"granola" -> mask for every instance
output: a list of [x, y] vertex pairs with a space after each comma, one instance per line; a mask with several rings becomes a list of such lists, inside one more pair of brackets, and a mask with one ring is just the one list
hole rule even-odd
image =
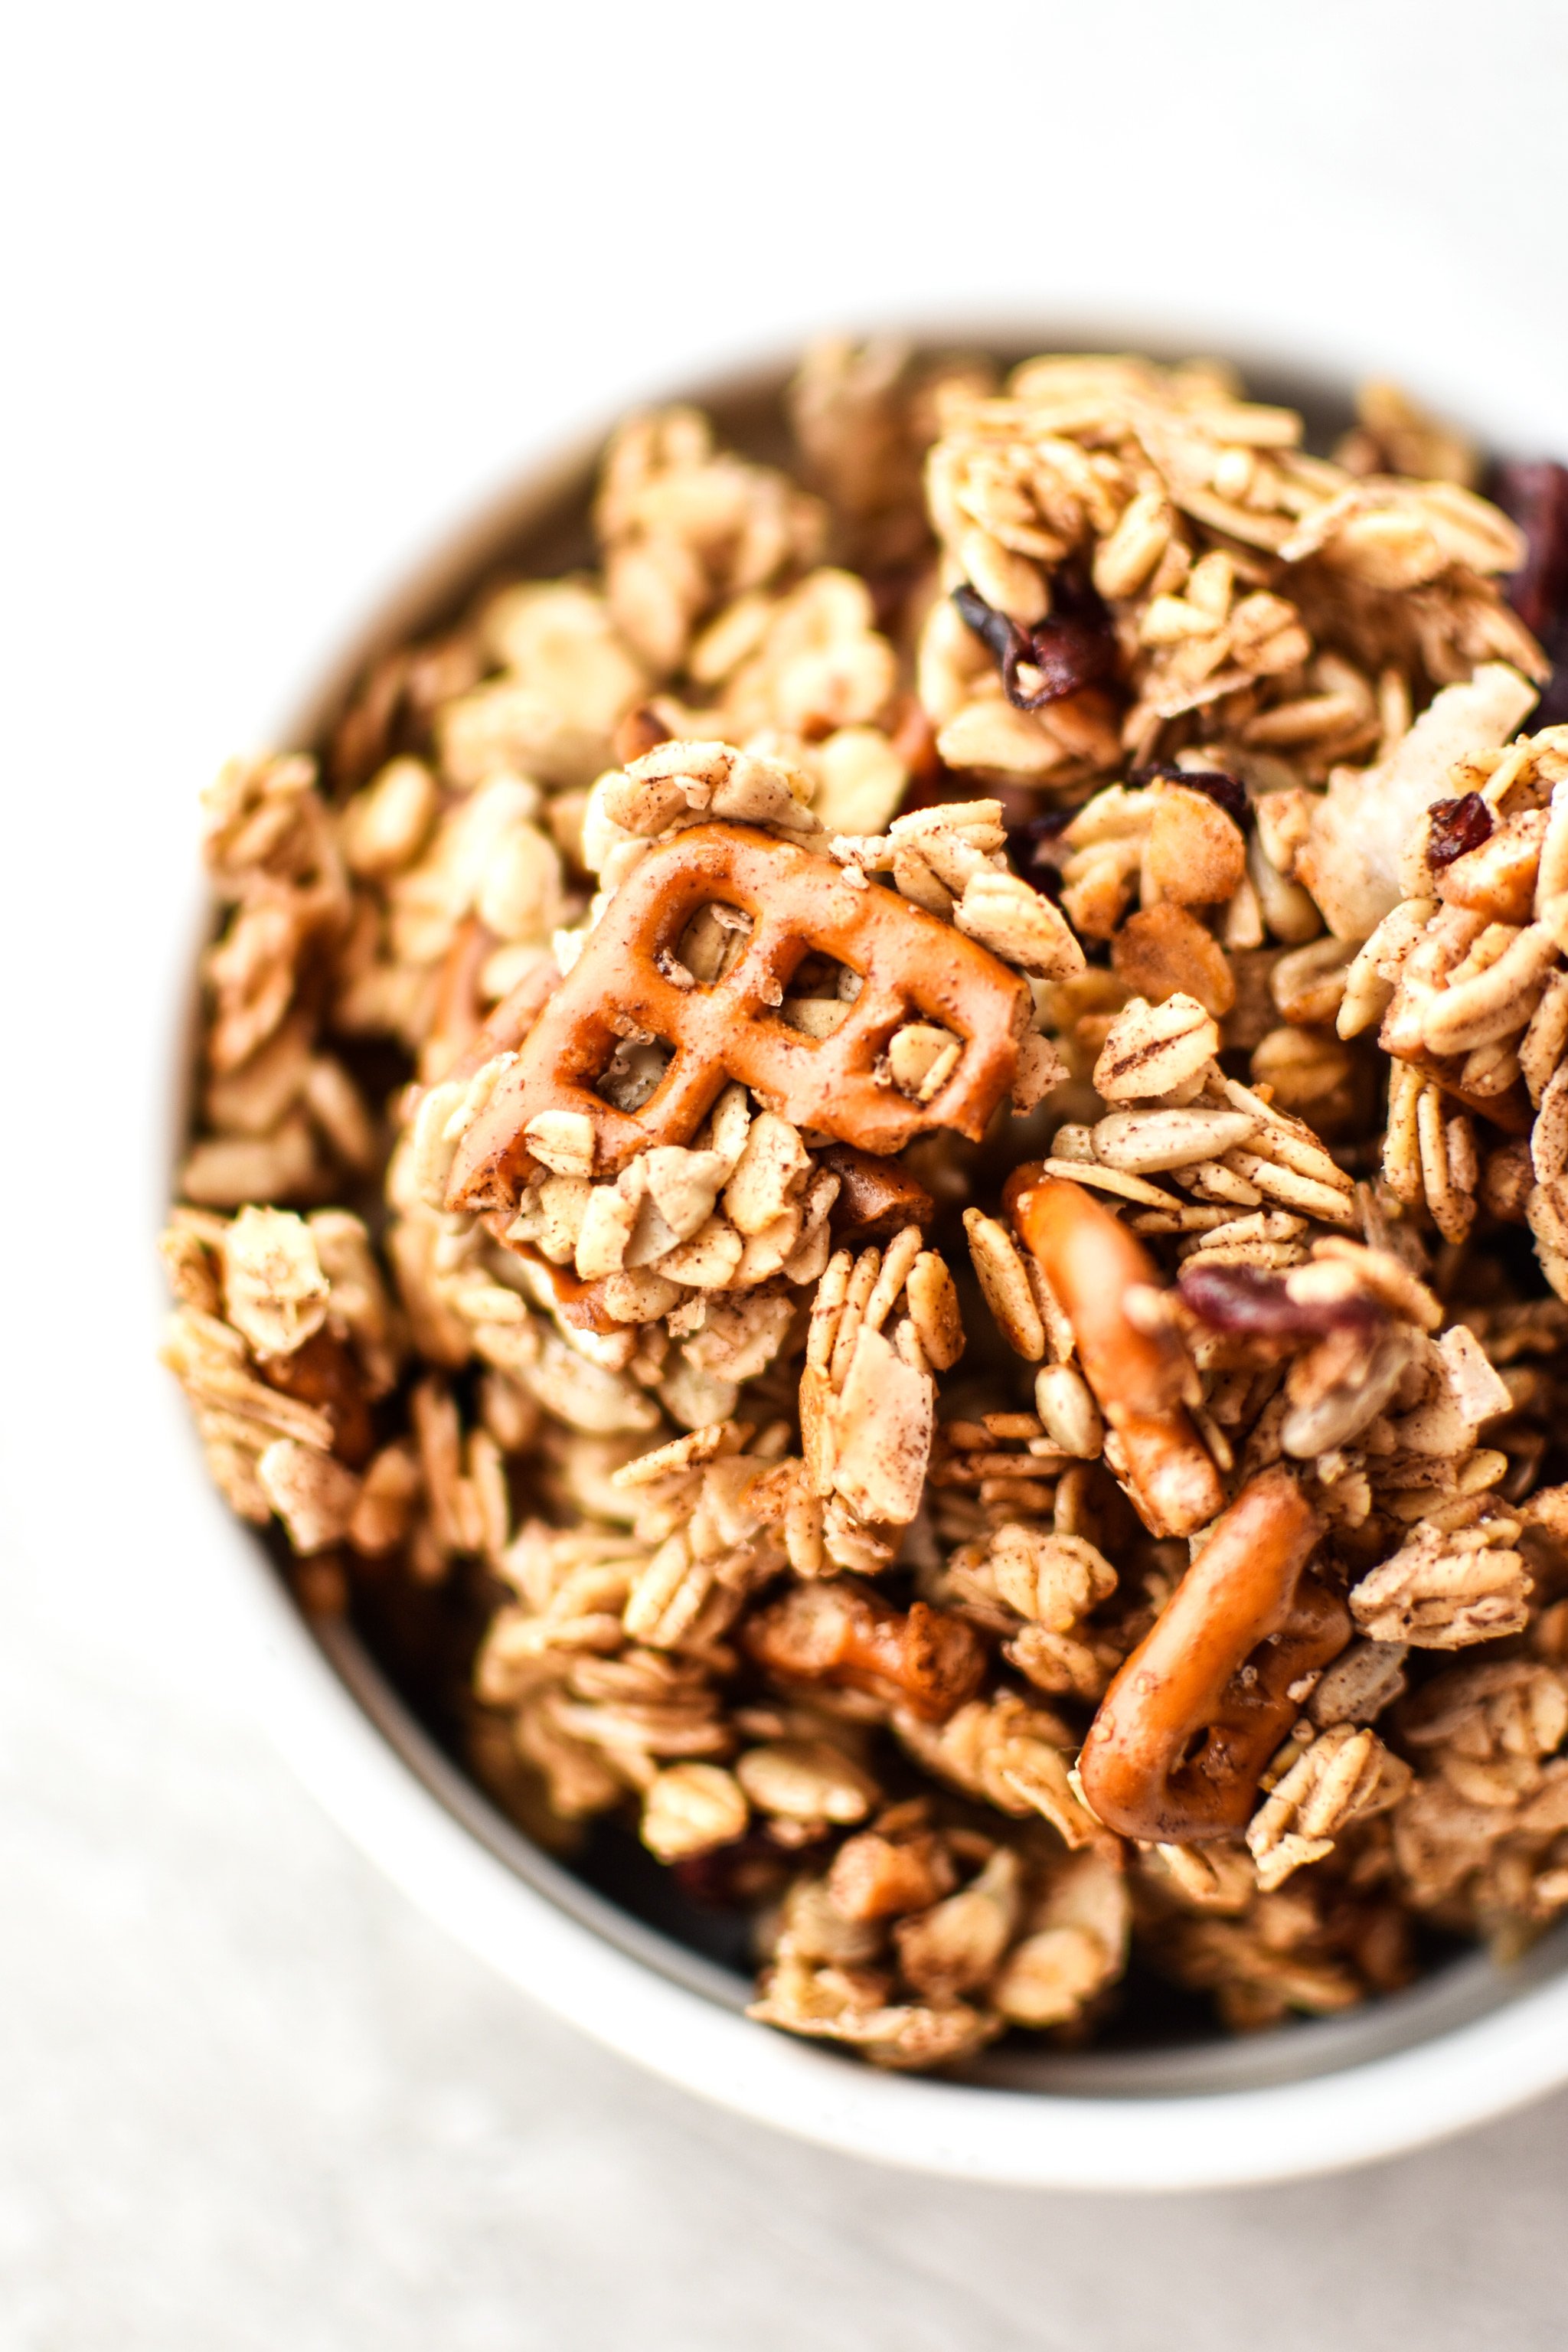
[[640, 1838], [692, 1936], [744, 1922], [761, 1970], [753, 2017], [897, 2068], [954, 2066], [1008, 2032], [1076, 2042], [1131, 2028], [1151, 1972], [1238, 2032], [1340, 2010], [1405, 1981], [1457, 1933], [1517, 1953], [1568, 1893], [1568, 748], [1547, 654], [1568, 641], [1561, 468], [1503, 467], [1489, 501], [1477, 453], [1391, 385], [1372, 384], [1331, 457], [1218, 364], [1065, 354], [1013, 367], [837, 340], [808, 352], [787, 395], [793, 467], [733, 449], [689, 406], [630, 418], [603, 457], [591, 569], [489, 586], [460, 621], [374, 662], [314, 750], [232, 762], [205, 798], [205, 852], [219, 914], [206, 955], [194, 1125], [163, 1250], [175, 1303], [164, 1348], [225, 1498], [275, 1542], [310, 1610], [346, 1610], [504, 1809], [557, 1852]]

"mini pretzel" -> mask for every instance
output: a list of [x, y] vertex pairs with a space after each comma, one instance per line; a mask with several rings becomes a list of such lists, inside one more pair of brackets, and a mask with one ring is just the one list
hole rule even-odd
[[[595, 1130], [595, 1174], [613, 1175], [648, 1146], [688, 1143], [728, 1078], [740, 1080], [792, 1123], [886, 1157], [931, 1128], [950, 1127], [977, 1141], [1012, 1082], [1033, 1004], [1026, 983], [975, 942], [883, 887], [853, 885], [834, 863], [740, 824], [695, 826], [651, 850], [615, 894], [570, 974], [549, 1000], [508, 1072], [460, 1144], [452, 1170], [447, 1206], [471, 1211], [513, 1208], [533, 1163], [524, 1130], [544, 1110], [587, 1112]], [[965, 1041], [956, 1069], [928, 1105], [915, 1104], [873, 1074], [892, 1034], [914, 1013], [926, 1015]], [[859, 972], [863, 986], [837, 1032], [818, 1041], [787, 1026], [775, 1012], [799, 964], [816, 951]], [[668, 976], [685, 928], [697, 910], [713, 901], [739, 907], [752, 917], [752, 929], [734, 968], [711, 986]], [[620, 1039], [636, 1031], [652, 1034], [676, 1049], [657, 1090], [635, 1114], [616, 1109], [593, 1090]], [[491, 1025], [504, 1031], [504, 1005]]]
[[1159, 1536], [1186, 1534], [1212, 1520], [1225, 1502], [1219, 1475], [1188, 1413], [1173, 1393], [1182, 1370], [1171, 1344], [1136, 1328], [1128, 1317], [1125, 1301], [1131, 1286], [1159, 1282], [1154, 1264], [1135, 1236], [1081, 1186], [1025, 1166], [1010, 1179], [1004, 1196], [1021, 1236], [1071, 1323], [1084, 1374], [1119, 1444], [1135, 1503], [1151, 1531]]
[[[550, 996], [562, 986], [562, 976], [552, 955], [546, 954], [534, 963], [508, 994], [497, 1003], [488, 1018], [445, 1072], [446, 1077], [469, 1079], [489, 1061], [502, 1053], [517, 1051], [529, 1035]], [[444, 973], [442, 986], [445, 992], [449, 974]], [[455, 947], [449, 966], [458, 951]]]
[[976, 1693], [984, 1674], [984, 1652], [977, 1633], [964, 1622], [917, 1601], [907, 1612], [836, 1580], [799, 1586], [753, 1616], [744, 1629], [745, 1646], [759, 1664], [787, 1680], [847, 1685], [907, 1706], [926, 1720], [943, 1721]]
[[1300, 1715], [1289, 1687], [1340, 1654], [1351, 1639], [1351, 1620], [1342, 1597], [1302, 1570], [1322, 1529], [1289, 1471], [1276, 1466], [1254, 1478], [1224, 1514], [1153, 1628], [1119, 1671], [1099, 1709], [1079, 1759], [1087, 1801], [1107, 1827], [1141, 1841], [1184, 1843], [1230, 1835], [1244, 1828], [1252, 1812], [1259, 1776]]

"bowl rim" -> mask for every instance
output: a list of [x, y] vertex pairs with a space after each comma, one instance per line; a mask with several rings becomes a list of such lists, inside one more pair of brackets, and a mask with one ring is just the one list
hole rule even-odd
[[[1506, 1976], [1479, 1953], [1358, 2013], [1355, 2026], [1328, 2020], [1288, 2027], [1263, 2042], [1205, 2044], [1197, 2066], [1084, 2055], [1055, 2070], [1088, 2090], [891, 2074], [752, 2022], [745, 2016], [736, 1978], [621, 1911], [528, 1843], [423, 1731], [346, 1624], [304, 1617], [258, 1537], [231, 1516], [208, 1485], [193, 1433], [179, 1471], [203, 1489], [205, 1523], [236, 1570], [229, 1581], [262, 1723], [302, 1781], [344, 1832], [433, 1921], [518, 1988], [601, 2043], [696, 2095], [817, 2144], [907, 2169], [1001, 2185], [1061, 2189], [1161, 2191], [1278, 2182], [1388, 2158], [1494, 2118], [1568, 2080], [1568, 1922]], [[615, 416], [529, 462], [405, 567], [292, 698], [279, 698], [281, 743], [313, 740], [356, 671], [491, 570], [522, 532], [572, 496]], [[1073, 335], [1069, 321], [1032, 338], [1018, 320], [967, 321], [908, 329], [916, 344], [943, 348], [1179, 350], [1169, 331], [1122, 343]], [[777, 352], [654, 396], [724, 406], [773, 394], [797, 353]], [[1331, 398], [1333, 375], [1278, 348], [1235, 352], [1245, 373]], [[1367, 2041], [1361, 2020], [1389, 2021], [1396, 2045], [1368, 2056], [1336, 2059], [1336, 2046]], [[189, 1055], [181, 1055], [164, 1139], [183, 1130]], [[193, 957], [164, 1034], [188, 1035]], [[1267, 2048], [1270, 2080], [1235, 2081], [1259, 2070], [1248, 2054]]]

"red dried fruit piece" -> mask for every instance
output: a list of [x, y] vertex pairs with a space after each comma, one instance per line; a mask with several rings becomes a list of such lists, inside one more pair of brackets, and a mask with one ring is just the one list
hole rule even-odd
[[1015, 871], [1035, 889], [1054, 900], [1058, 898], [1063, 883], [1053, 848], [1078, 811], [1072, 806], [1047, 809], [1006, 828], [1008, 856]]
[[[952, 592], [952, 602], [967, 625], [981, 638], [998, 663], [1005, 696], [1015, 708], [1034, 712], [1114, 675], [1117, 644], [1108, 611], [1089, 583], [1065, 565], [1052, 579], [1053, 613], [1026, 633], [966, 583]], [[1026, 688], [1019, 678], [1020, 667], [1030, 667], [1037, 675], [1038, 684]]]
[[1479, 793], [1471, 792], [1458, 798], [1439, 800], [1430, 804], [1427, 851], [1428, 865], [1438, 871], [1486, 843], [1494, 829], [1490, 808]]
[[1495, 500], [1522, 530], [1528, 545], [1525, 562], [1506, 583], [1509, 602], [1528, 628], [1543, 640], [1553, 632], [1568, 604], [1568, 467], [1549, 460], [1506, 463], [1499, 467], [1491, 491]]
[[1525, 562], [1504, 585], [1509, 603], [1539, 641], [1553, 667], [1532, 720], [1537, 728], [1568, 721], [1568, 467], [1551, 460], [1500, 465], [1490, 485], [1490, 495], [1522, 530], [1528, 545]]
[[1131, 770], [1127, 782], [1136, 788], [1156, 782], [1169, 782], [1203, 793], [1216, 803], [1240, 828], [1249, 821], [1250, 805], [1245, 782], [1226, 772], [1215, 770], [1189, 770], [1163, 761], [1148, 763]]
[[1334, 1299], [1298, 1299], [1291, 1296], [1285, 1282], [1243, 1265], [1188, 1268], [1179, 1276], [1177, 1287], [1184, 1305], [1209, 1328], [1222, 1332], [1283, 1339], [1314, 1339], [1339, 1331], [1373, 1328], [1384, 1318], [1373, 1301], [1353, 1296]]
[[751, 1910], [778, 1895], [785, 1881], [800, 1868], [801, 1853], [798, 1848], [786, 1856], [763, 1831], [752, 1830], [726, 1845], [679, 1859], [669, 1867], [683, 1895], [707, 1909]]

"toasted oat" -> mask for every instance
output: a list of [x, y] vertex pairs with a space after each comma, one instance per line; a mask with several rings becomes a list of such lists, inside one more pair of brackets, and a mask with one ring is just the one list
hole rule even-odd
[[1247, 1142], [1256, 1131], [1258, 1122], [1246, 1112], [1199, 1106], [1112, 1113], [1096, 1124], [1090, 1138], [1095, 1156], [1109, 1166], [1129, 1172], [1143, 1174], [1178, 1170], [1221, 1156], [1236, 1145]]
[[1056, 1718], [1005, 1692], [988, 1703], [975, 1699], [960, 1707], [937, 1732], [906, 1711], [894, 1719], [900, 1738], [929, 1769], [1018, 1819], [1036, 1811], [1052, 1823], [1073, 1850], [1093, 1842], [1100, 1832], [1072, 1785], [1066, 1752], [1072, 1738]]
[[525, 1137], [535, 1157], [556, 1174], [584, 1179], [593, 1173], [595, 1148], [593, 1122], [587, 1114], [567, 1109], [541, 1112], [529, 1125]]
[[1158, 1004], [1177, 994], [1193, 997], [1210, 1013], [1220, 1019], [1231, 1012], [1237, 1000], [1234, 972], [1220, 941], [1186, 908], [1172, 900], [1145, 907], [1121, 926], [1111, 942], [1111, 963], [1117, 976], [1133, 994]]
[[875, 1782], [843, 1752], [822, 1740], [812, 1742], [778, 1742], [750, 1749], [738, 1759], [734, 1777], [751, 1802], [768, 1814], [786, 1820], [845, 1823], [861, 1821], [869, 1811], [877, 1794]]
[[833, 1409], [833, 1486], [862, 1520], [871, 1524], [908, 1524], [919, 1511], [934, 1426], [934, 1386], [927, 1374], [905, 1362], [879, 1330], [868, 1322], [861, 1328], [850, 1365]]
[[1519, 1522], [1500, 1516], [1447, 1532], [1435, 1527], [1417, 1528], [1392, 1558], [1362, 1580], [1351, 1594], [1351, 1608], [1359, 1630], [1372, 1640], [1406, 1643], [1417, 1647], [1448, 1649], [1522, 1631], [1532, 1584], [1521, 1555], [1513, 1546]]
[[1009, 1345], [1025, 1359], [1037, 1361], [1045, 1352], [1045, 1332], [1025, 1264], [1005, 1228], [998, 1221], [973, 1209], [965, 1210], [963, 1222], [975, 1270], [987, 1304]]
[[925, 1830], [889, 1834], [872, 1830], [851, 1837], [840, 1847], [829, 1871], [826, 1890], [831, 1904], [848, 1920], [867, 1921], [924, 1910], [952, 1888], [955, 1875], [951, 1857], [942, 1843]]
[[242, 1334], [258, 1357], [289, 1356], [297, 1350], [326, 1321], [330, 1293], [311, 1231], [301, 1217], [284, 1212], [247, 1206], [223, 1232], [220, 1244], [225, 1312], [230, 1323]]
[[308, 1558], [342, 1540], [349, 1532], [360, 1492], [360, 1480], [329, 1455], [289, 1438], [279, 1438], [263, 1451], [257, 1461], [257, 1480], [270, 1507], [284, 1522], [294, 1550]]
[[[1089, 2035], [1129, 1947], [1247, 2031], [1401, 1982], [1413, 1916], [1516, 1949], [1568, 1904], [1568, 1632], [1560, 1591], [1568, 1512], [1539, 1481], [1562, 1419], [1568, 1319], [1568, 728], [1512, 738], [1548, 666], [1501, 589], [1553, 632], [1552, 545], [1472, 493], [1479, 460], [1392, 387], [1371, 387], [1332, 461], [1306, 454], [1293, 412], [1250, 403], [1219, 364], [1048, 356], [1011, 371], [839, 341], [808, 357], [790, 399], [813, 488], [721, 448], [691, 408], [628, 419], [605, 453], [595, 569], [493, 586], [439, 638], [373, 662], [321, 755], [234, 762], [206, 799], [206, 856], [223, 919], [205, 957], [195, 1123], [163, 1252], [179, 1306], [165, 1345], [216, 1480], [241, 1517], [281, 1523], [312, 1607], [380, 1582], [369, 1619], [444, 1627], [455, 1654], [484, 1610], [470, 1686], [432, 1694], [469, 1728], [472, 1766], [527, 1830], [637, 1808], [648, 1852], [756, 1916], [769, 1960], [755, 2016], [896, 2067], [950, 2064], [1005, 2030]], [[868, 1093], [927, 1124], [898, 1162], [851, 1150], [692, 1056], [692, 1013], [755, 949], [756, 913], [691, 902], [649, 951], [647, 992], [583, 1045], [587, 1106], [530, 1122], [500, 1208], [447, 1207], [455, 1160], [620, 890], [689, 828], [741, 825], [826, 856], [847, 900], [892, 891], [998, 962], [1016, 1000], [1005, 1119], [967, 1142], [929, 1123], [973, 1066], [963, 1008], [922, 966], [898, 998], [805, 937], [759, 983], [759, 1010], [814, 1055], [869, 1015]], [[1128, 1467], [1152, 1413], [1217, 1496], [1285, 1463], [1321, 1527], [1312, 1575], [1350, 1593], [1358, 1638], [1285, 1694], [1296, 1715], [1240, 1839], [1136, 1850], [1085, 1807], [1072, 1764], [1089, 1721], [1187, 1565]], [[1007, 1231], [1019, 1161], [1088, 1192], [1146, 1249], [1121, 1334], [1142, 1402], [1109, 1433], [1060, 1301]], [[626, 1150], [626, 1128], [665, 1083], [686, 1107], [676, 1144]], [[1000, 1339], [966, 1332], [955, 1213]], [[888, 1731], [902, 1744], [899, 1802], [884, 1803], [877, 1759]], [[1412, 1668], [1417, 1653], [1476, 1645], [1462, 1664]]]
[[1218, 1050], [1219, 1034], [1212, 1018], [1194, 997], [1177, 992], [1157, 1007], [1136, 996], [1110, 1024], [1094, 1070], [1094, 1086], [1106, 1099], [1113, 1101], [1149, 1100], [1168, 1095], [1201, 1075]]
[[1248, 1826], [1246, 1840], [1257, 1865], [1258, 1884], [1267, 1894], [1283, 1884], [1295, 1870], [1332, 1852], [1336, 1834], [1352, 1821], [1395, 1805], [1411, 1784], [1410, 1768], [1385, 1748], [1372, 1730], [1340, 1723], [1320, 1732], [1289, 1767]]
[[911, 1265], [905, 1284], [910, 1314], [927, 1360], [939, 1373], [950, 1370], [963, 1354], [965, 1341], [957, 1293], [944, 1259], [923, 1249]]
[[752, 1118], [742, 1149], [723, 1192], [724, 1213], [735, 1228], [749, 1238], [761, 1233], [783, 1215], [807, 1179], [812, 1165], [796, 1130], [786, 1121], [765, 1110]]
[[1036, 1406], [1046, 1435], [1068, 1454], [1089, 1461], [1098, 1457], [1103, 1445], [1103, 1422], [1086, 1381], [1076, 1369], [1063, 1361], [1044, 1367], [1037, 1376], [1034, 1391]]
[[626, 1196], [617, 1185], [603, 1184], [590, 1188], [582, 1202], [582, 1213], [574, 1242], [573, 1255], [577, 1276], [585, 1281], [622, 1271], [638, 1214], [640, 1202]]
[[983, 1990], [994, 1972], [1015, 1932], [1020, 1910], [1022, 1875], [1017, 1856], [1005, 1846], [997, 1848], [968, 1886], [898, 1922], [894, 1933], [900, 1972], [918, 1992], [931, 1999], [949, 1999]]
[[1144, 855], [1148, 878], [1158, 897], [1184, 905], [1209, 905], [1230, 898], [1240, 885], [1246, 869], [1246, 845], [1240, 830], [1229, 815], [1205, 794], [1169, 782], [1153, 787], [1154, 809]]
[[928, 2006], [887, 2001], [888, 1980], [871, 1972], [826, 1968], [812, 1970], [802, 1962], [785, 1961], [766, 1974], [763, 1997], [747, 2011], [751, 2017], [796, 2033], [843, 2042], [860, 2050], [873, 2063], [898, 2069], [931, 2068], [953, 2063], [983, 2046], [999, 2029], [997, 2022], [961, 2002]]
[[1014, 2021], [1037, 2027], [1066, 2022], [1121, 1972], [1129, 1932], [1127, 1899], [1121, 1871], [1093, 1851], [1073, 1856], [1054, 1872], [1028, 1922], [1028, 1932], [1011, 1952], [991, 1992], [998, 2011]]
[[1012, 876], [984, 869], [967, 880], [953, 917], [956, 926], [1005, 960], [1047, 978], [1065, 979], [1084, 969], [1084, 955], [1068, 925], [1047, 900]]
[[640, 1832], [643, 1841], [661, 1861], [671, 1862], [701, 1853], [731, 1843], [743, 1832], [749, 1815], [747, 1801], [735, 1776], [721, 1767], [694, 1761], [672, 1765], [657, 1774], [644, 1798]]
[[1073, 1632], [1079, 1621], [1116, 1589], [1116, 1571], [1093, 1545], [1078, 1537], [1006, 1524], [993, 1538], [990, 1565], [998, 1594], [1020, 1615], [1060, 1634]]

